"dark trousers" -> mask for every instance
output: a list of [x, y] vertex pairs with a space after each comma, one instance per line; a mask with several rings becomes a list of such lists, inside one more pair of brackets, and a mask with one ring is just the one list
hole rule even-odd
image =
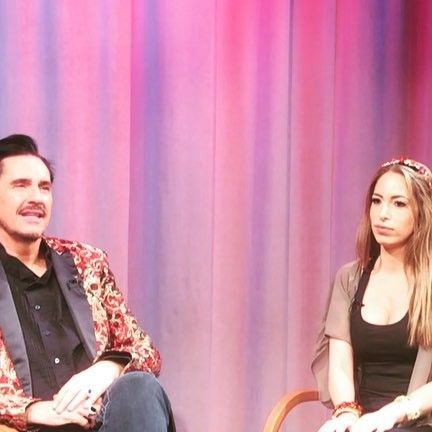
[[421, 426], [417, 426], [403, 427], [405, 426], [397, 427], [393, 428], [386, 432], [432, 432], [432, 430], [431, 426], [425, 425]]
[[116, 380], [107, 391], [103, 400], [103, 405], [100, 413], [98, 419], [100, 426], [97, 430], [99, 432], [118, 432], [122, 431], [133, 432], [175, 432], [175, 427], [172, 413], [170, 403], [166, 394], [156, 378], [150, 374], [142, 372], [131, 372], [123, 375]]

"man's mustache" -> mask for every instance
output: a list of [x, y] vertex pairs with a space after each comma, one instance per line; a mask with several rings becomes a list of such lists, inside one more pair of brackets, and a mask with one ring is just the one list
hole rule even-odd
[[35, 204], [31, 205], [28, 205], [20, 209], [19, 209], [18, 213], [20, 214], [24, 213], [31, 212], [39, 213], [40, 216], [45, 216], [46, 214], [46, 208], [44, 204]]

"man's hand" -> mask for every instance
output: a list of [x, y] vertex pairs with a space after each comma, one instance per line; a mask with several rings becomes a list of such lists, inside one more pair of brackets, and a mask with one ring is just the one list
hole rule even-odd
[[64, 411], [75, 412], [80, 405], [88, 412], [101, 395], [105, 392], [115, 379], [120, 376], [124, 366], [110, 360], [102, 360], [97, 362], [90, 367], [72, 377], [60, 390], [54, 397], [54, 410], [59, 414], [66, 412]]
[[26, 410], [28, 423], [51, 426], [59, 426], [72, 423], [79, 425], [85, 428], [90, 428], [94, 423], [94, 419], [95, 413], [83, 405], [72, 411], [65, 410], [61, 413], [57, 413], [54, 409], [54, 401], [40, 401], [32, 404]]

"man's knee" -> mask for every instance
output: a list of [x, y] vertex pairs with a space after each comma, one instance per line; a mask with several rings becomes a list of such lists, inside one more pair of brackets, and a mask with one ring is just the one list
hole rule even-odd
[[126, 392], [126, 394], [136, 397], [140, 395], [143, 396], [162, 395], [164, 393], [162, 388], [158, 380], [152, 374], [144, 372], [135, 371], [127, 373], [119, 377], [115, 382], [112, 387], [112, 391], [117, 391]]
[[143, 372], [129, 372], [116, 379], [105, 395], [102, 409], [97, 420], [102, 424], [100, 431], [107, 431], [124, 429], [132, 431], [138, 430], [175, 431], [174, 423], [170, 403], [163, 389], [156, 378], [151, 374]]

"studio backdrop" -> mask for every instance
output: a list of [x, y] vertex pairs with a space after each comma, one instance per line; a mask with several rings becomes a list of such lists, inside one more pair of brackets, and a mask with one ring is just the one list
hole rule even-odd
[[[179, 432], [259, 432], [271, 407], [285, 391], [314, 385], [309, 369], [315, 337], [332, 277], [338, 266], [354, 258], [354, 239], [368, 181], [378, 165], [393, 156], [406, 155], [431, 164], [432, 86], [432, 2], [425, 0], [244, 0], [0, 0], [0, 136], [22, 132], [32, 135], [56, 168], [54, 217], [48, 233], [87, 242], [106, 249], [119, 284], [143, 327], [152, 335], [164, 358], [161, 380], [172, 400]], [[303, 426], [309, 415], [297, 420]]]

